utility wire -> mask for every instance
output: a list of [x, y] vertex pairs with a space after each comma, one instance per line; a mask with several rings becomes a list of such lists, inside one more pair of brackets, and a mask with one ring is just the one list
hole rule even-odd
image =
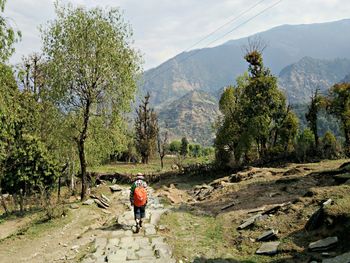
[[260, 0], [250, 7], [241, 13], [237, 16], [231, 19], [222, 25], [220, 26], [210, 33], [196, 42], [191, 46], [187, 48], [184, 52], [188, 51], [192, 49], [199, 44], [210, 37], [211, 36], [219, 31], [223, 28], [235, 21], [237, 20], [250, 11], [265, 1], [267, 0]]
[[[200, 52], [205, 48], [214, 43], [220, 39], [226, 36], [236, 30], [242, 26], [246, 24], [260, 15], [266, 12], [276, 6], [284, 0], [279, 0], [279, 1], [269, 6], [261, 11], [255, 15], [246, 20], [235, 27], [223, 35], [215, 39], [208, 44], [202, 49], [200, 49], [177, 61], [177, 63], [181, 63]], [[168, 67], [154, 75], [144, 83], [144, 84], [151, 81], [152, 80], [162, 74], [169, 70], [173, 66], [170, 66]]]

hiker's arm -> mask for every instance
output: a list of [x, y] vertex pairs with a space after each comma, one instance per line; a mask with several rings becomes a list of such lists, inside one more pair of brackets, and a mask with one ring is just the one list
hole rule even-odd
[[135, 184], [133, 183], [130, 189], [130, 202], [132, 206], [134, 203], [134, 196]]

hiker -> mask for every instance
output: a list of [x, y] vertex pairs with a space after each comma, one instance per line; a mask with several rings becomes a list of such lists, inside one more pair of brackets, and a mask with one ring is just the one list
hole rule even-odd
[[143, 218], [145, 218], [145, 210], [148, 200], [147, 188], [147, 184], [144, 177], [142, 173], [138, 173], [136, 179], [133, 183], [130, 190], [130, 202], [132, 207], [133, 205], [134, 209], [134, 216], [136, 224], [136, 232], [138, 232], [142, 228]]

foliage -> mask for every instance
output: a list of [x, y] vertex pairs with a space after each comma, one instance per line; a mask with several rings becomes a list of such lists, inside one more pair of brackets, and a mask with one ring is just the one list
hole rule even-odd
[[329, 131], [324, 135], [324, 136], [322, 139], [322, 153], [324, 158], [329, 159], [333, 159], [338, 157], [340, 152], [340, 151], [336, 137]]
[[16, 31], [11, 27], [6, 19], [2, 14], [4, 11], [6, 0], [0, 0], [0, 62], [2, 62], [7, 61], [10, 56], [14, 53], [14, 49], [13, 45], [17, 42], [18, 42], [21, 37], [21, 35], [20, 31]]
[[141, 104], [136, 111], [135, 126], [135, 142], [136, 148], [142, 159], [142, 163], [147, 164], [151, 155], [155, 152], [156, 148], [156, 143], [159, 131], [158, 125], [158, 121], [156, 113], [155, 114], [154, 109], [149, 107], [149, 101], [151, 95], [147, 94]]
[[345, 138], [345, 143], [344, 150], [347, 155], [350, 156], [350, 83], [341, 83], [339, 84], [335, 84], [330, 90], [328, 98], [328, 108], [329, 112], [335, 116], [341, 121], [343, 133]]
[[[138, 54], [131, 46], [131, 40], [132, 33], [128, 24], [124, 22], [121, 13], [116, 9], [103, 10], [99, 8], [87, 10], [83, 8], [74, 8], [70, 5], [66, 6], [60, 6], [56, 3], [56, 10], [57, 18], [49, 23], [47, 28], [42, 29], [42, 34], [44, 50], [44, 54], [47, 60], [47, 70], [51, 86], [50, 97], [68, 117], [72, 132], [72, 137], [76, 143], [79, 156], [82, 181], [82, 189], [81, 196], [84, 200], [86, 187], [86, 143], [90, 135], [91, 128], [95, 123], [97, 127], [102, 127], [110, 131], [121, 122], [120, 114], [129, 109], [136, 87], [136, 78], [140, 71], [140, 59]], [[106, 149], [113, 144], [105, 143], [100, 149]], [[99, 157], [103, 156], [100, 152]]]
[[298, 160], [303, 162], [307, 160], [308, 158], [308, 156], [312, 156], [312, 151], [314, 147], [314, 136], [312, 131], [308, 128], [305, 128], [298, 136], [296, 142], [295, 148], [296, 156]]
[[37, 137], [26, 134], [20, 134], [11, 148], [10, 153], [4, 161], [4, 177], [1, 184], [3, 191], [13, 194], [19, 194], [21, 190], [23, 195], [28, 194], [43, 189], [47, 192], [53, 186], [58, 173], [58, 168], [56, 163], [51, 158], [47, 150]]
[[181, 139], [181, 143], [180, 154], [185, 157], [188, 153], [188, 147], [189, 143], [186, 137], [184, 137]]
[[202, 156], [202, 146], [199, 144], [189, 144], [188, 148], [189, 154], [189, 155], [194, 157], [198, 157]]
[[313, 133], [314, 135], [315, 146], [316, 150], [318, 149], [319, 141], [317, 122], [318, 116], [319, 111], [322, 106], [322, 98], [319, 94], [319, 90], [317, 88], [312, 96], [310, 103], [308, 107], [308, 111], [305, 115], [309, 127]]
[[227, 87], [224, 92], [220, 100], [219, 108], [223, 115], [219, 122], [215, 144], [217, 149], [217, 161], [228, 164], [233, 158], [236, 164], [242, 161], [248, 162], [254, 159], [266, 160], [274, 156], [277, 148], [281, 153], [290, 146], [296, 134], [298, 123], [295, 116], [286, 105], [286, 100], [284, 96], [277, 86], [277, 78], [271, 74], [269, 69], [264, 66], [261, 53], [258, 49], [248, 50], [245, 59], [249, 64], [248, 73], [238, 78], [236, 87]]
[[181, 141], [175, 140], [176, 141], [172, 141], [169, 146], [169, 151], [172, 153], [180, 153], [181, 147]]

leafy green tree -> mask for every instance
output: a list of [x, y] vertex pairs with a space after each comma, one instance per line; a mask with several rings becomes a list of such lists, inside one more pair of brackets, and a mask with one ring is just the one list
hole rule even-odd
[[[12, 194], [16, 194], [20, 196], [22, 201], [24, 195], [30, 194], [34, 191], [41, 191], [43, 190], [47, 193], [53, 186], [58, 174], [58, 166], [51, 158], [47, 150], [37, 137], [26, 134], [16, 134], [15, 145], [12, 146], [9, 154], [4, 161], [4, 177], [1, 183], [2, 190]], [[21, 202], [21, 211], [23, 211], [23, 202]]]
[[181, 147], [181, 141], [175, 140], [176, 141], [172, 141], [169, 146], [169, 151], [173, 153], [180, 153]]
[[298, 135], [295, 146], [296, 156], [298, 160], [303, 162], [307, 160], [307, 158], [310, 154], [314, 146], [314, 136], [312, 131], [308, 128], [306, 128]]
[[319, 95], [319, 91], [317, 88], [311, 98], [310, 104], [308, 107], [308, 111], [305, 115], [309, 127], [313, 133], [314, 135], [315, 145], [316, 151], [319, 147], [319, 143], [318, 128], [318, 114], [320, 110], [322, 104], [321, 103], [321, 96]]
[[329, 112], [337, 117], [341, 121], [343, 133], [345, 138], [345, 145], [344, 149], [347, 156], [350, 156], [350, 83], [339, 83], [341, 84], [336, 84], [330, 89], [330, 93], [328, 98], [329, 102], [328, 108]]
[[329, 159], [333, 159], [337, 157], [339, 155], [340, 149], [339, 151], [337, 140], [335, 136], [329, 131], [323, 136], [322, 141], [322, 153], [324, 157], [325, 158]]
[[[219, 121], [217, 134], [215, 142], [217, 160], [223, 163], [230, 163], [233, 157], [235, 163], [242, 161], [248, 162], [252, 159], [257, 158], [263, 160], [271, 157], [275, 149], [282, 149], [287, 147], [291, 142], [296, 133], [297, 123], [294, 116], [286, 105], [286, 100], [284, 94], [277, 88], [277, 78], [271, 74], [269, 69], [264, 66], [262, 56], [257, 46], [252, 45], [245, 55], [245, 59], [249, 64], [248, 73], [238, 78], [236, 86], [226, 88], [220, 100], [219, 107], [223, 115]], [[288, 128], [294, 128], [290, 131], [287, 131]]]
[[0, 62], [3, 62], [7, 60], [14, 52], [14, 47], [13, 45], [17, 42], [18, 42], [21, 37], [21, 35], [20, 31], [16, 31], [11, 27], [6, 19], [3, 15], [4, 10], [5, 8], [6, 0], [0, 0]]
[[125, 23], [120, 12], [116, 9], [103, 10], [99, 8], [90, 9], [74, 8], [70, 5], [66, 6], [56, 6], [57, 18], [49, 24], [47, 28], [42, 30], [44, 53], [47, 59], [47, 67], [50, 83], [52, 96], [65, 114], [70, 114], [72, 122], [70, 124], [75, 132], [73, 136], [76, 143], [79, 156], [82, 184], [81, 199], [84, 200], [87, 187], [86, 172], [87, 163], [86, 158], [86, 142], [89, 136], [91, 120], [101, 118], [104, 125], [112, 127], [120, 120], [119, 115], [129, 109], [131, 100], [133, 99], [136, 88], [136, 79], [140, 72], [140, 59], [138, 53], [132, 48], [130, 39], [132, 35], [129, 25]]
[[284, 152], [288, 152], [292, 150], [291, 147], [293, 146], [294, 140], [298, 132], [299, 126], [299, 120], [295, 114], [294, 112], [288, 110], [288, 112], [284, 121], [283, 122], [279, 132], [280, 138], [280, 143]]
[[149, 107], [149, 101], [151, 95], [147, 94], [141, 104], [136, 111], [135, 126], [135, 143], [137, 151], [141, 155], [142, 163], [148, 164], [150, 156], [155, 152], [157, 144], [157, 139], [159, 131], [157, 115], [154, 111], [154, 109]]
[[185, 157], [186, 155], [187, 157], [188, 151], [188, 147], [189, 143], [186, 137], [184, 137], [181, 139], [181, 143], [180, 154]]

